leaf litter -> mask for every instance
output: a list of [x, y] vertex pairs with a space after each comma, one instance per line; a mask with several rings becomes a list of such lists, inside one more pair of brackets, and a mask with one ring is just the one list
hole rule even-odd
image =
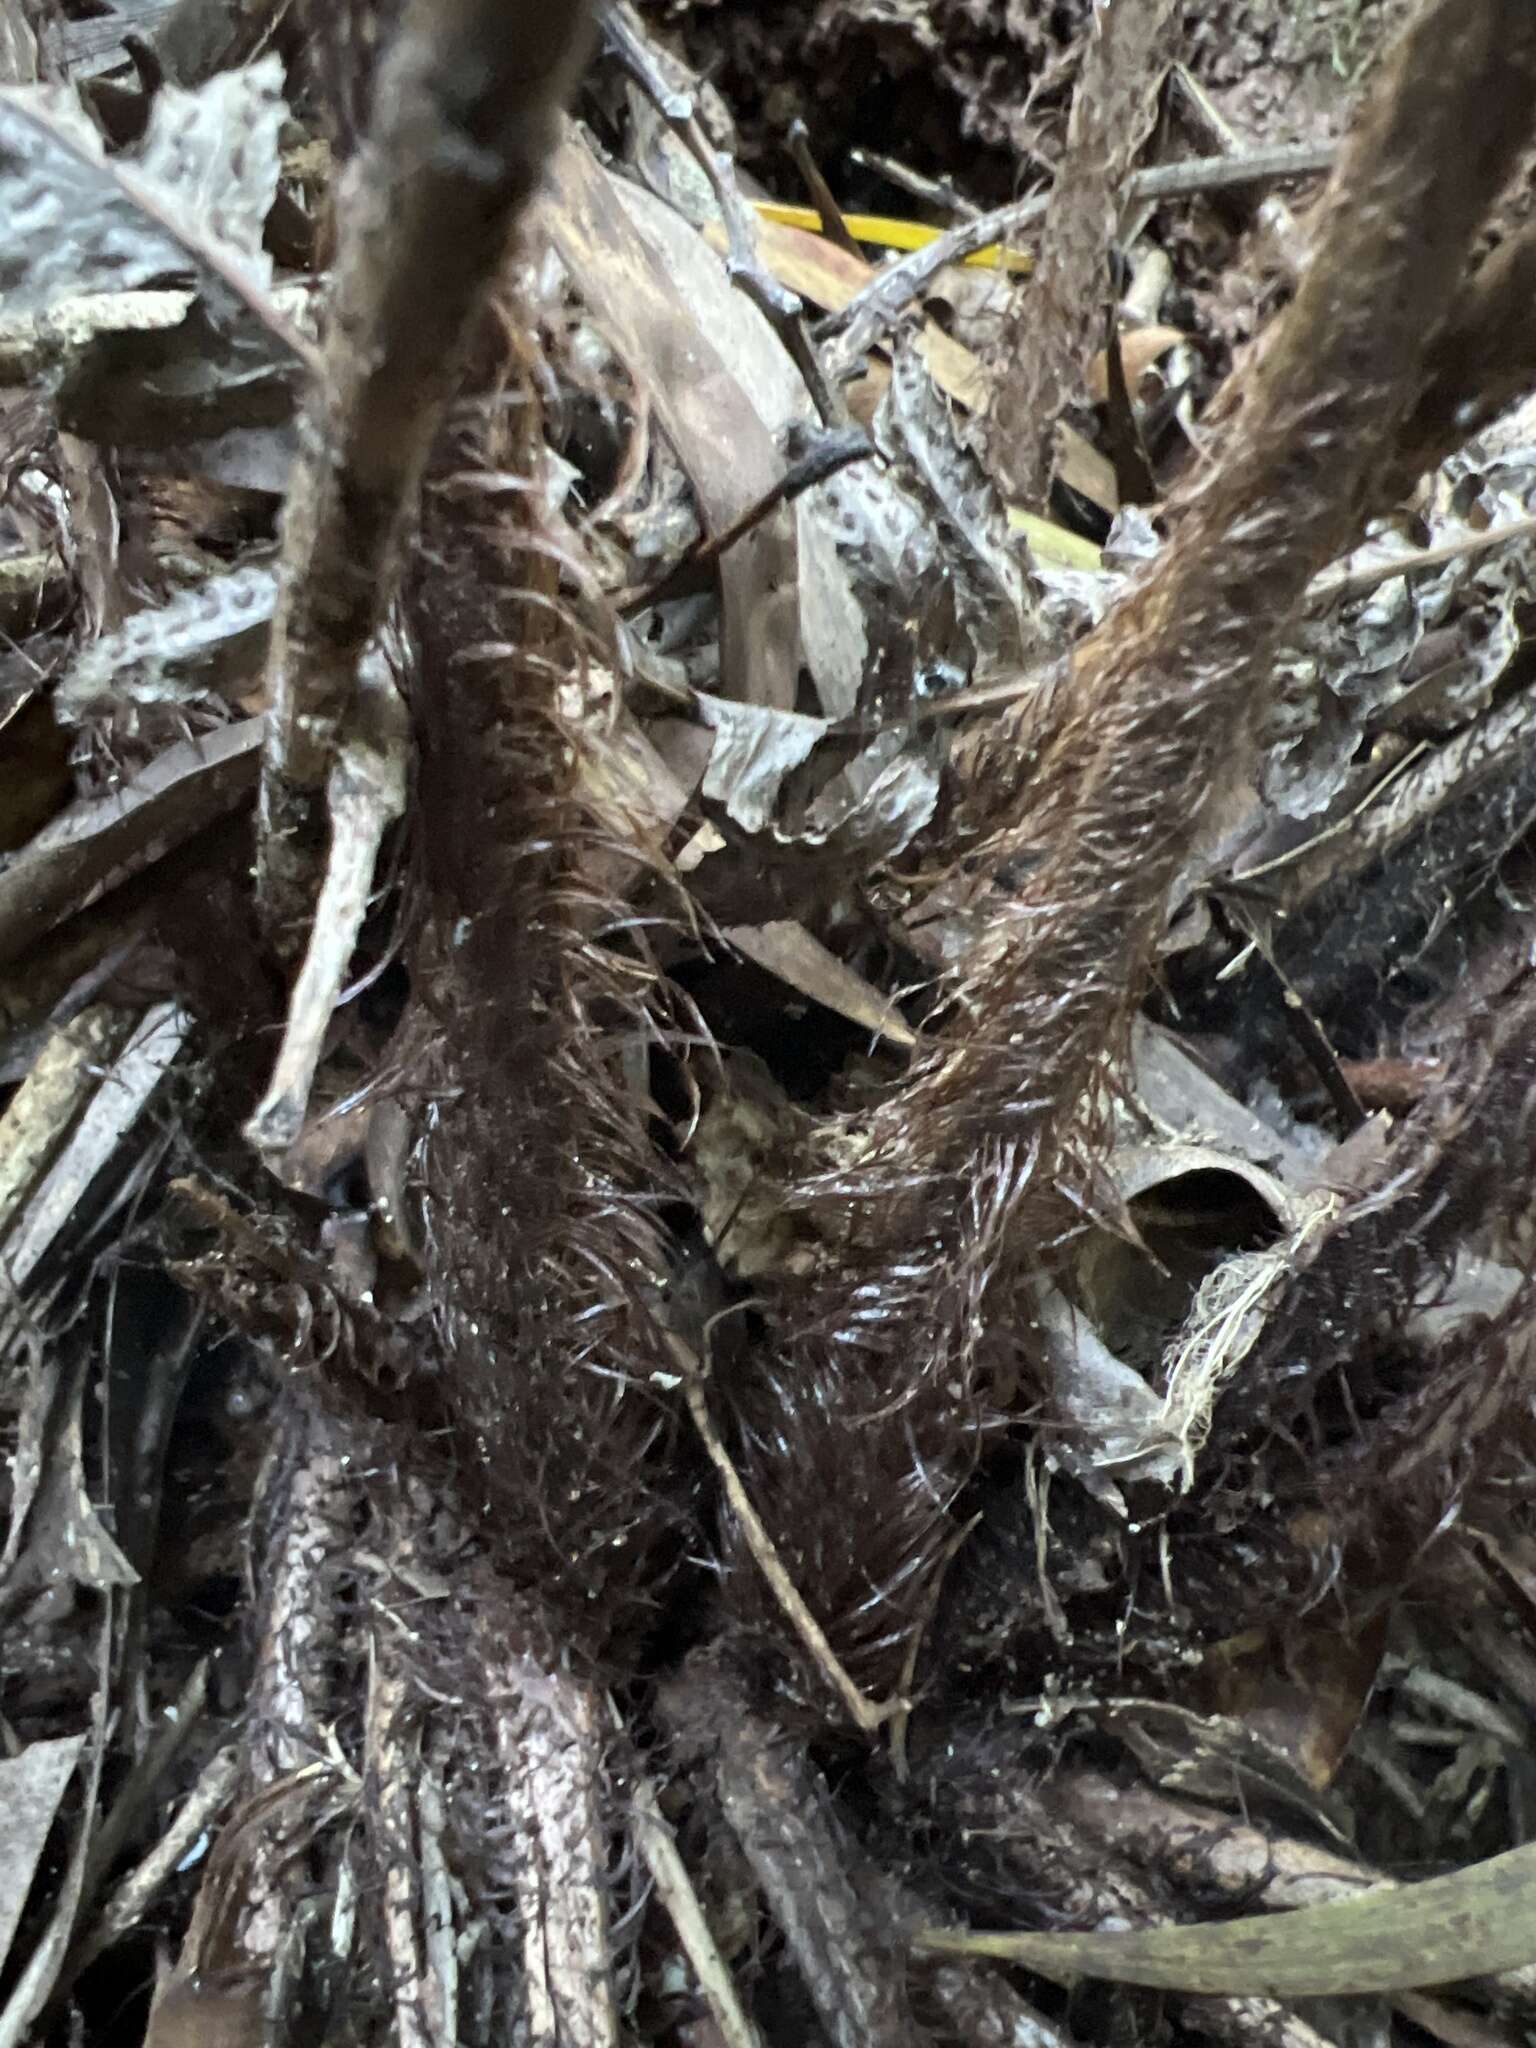
[[1520, 0], [1217, 8], [882, 5], [656, 7], [63, 5], [1, 5], [0, 767], [12, 789], [0, 870], [0, 1400], [3, 2040], [709, 2043], [1173, 2040], [1513, 2044], [1536, 2012], [1526, 1728], [1536, 1707], [1532, 1406], [1532, 593], [1536, 363], [1511, 317], [1536, 266], [1521, 200], [1536, 40]]

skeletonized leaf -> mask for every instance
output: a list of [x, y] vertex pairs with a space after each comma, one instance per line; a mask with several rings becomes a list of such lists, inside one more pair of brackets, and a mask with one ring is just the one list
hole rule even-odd
[[260, 670], [276, 599], [276, 572], [260, 568], [245, 568], [208, 579], [175, 595], [167, 604], [132, 614], [120, 628], [85, 647], [58, 684], [55, 700], [59, 715], [75, 722], [115, 703], [190, 702], [231, 682], [254, 677]]
[[284, 115], [281, 61], [272, 56], [240, 71], [225, 74], [194, 94], [167, 87], [158, 98], [137, 160], [109, 159], [73, 94], [50, 88], [13, 88], [0, 95], [0, 291], [10, 315], [45, 313], [58, 299], [78, 296], [82, 290], [134, 289], [195, 264], [256, 295], [271, 281], [271, 260], [261, 247], [262, 226], [271, 205], [280, 169], [279, 133]]
[[1536, 1962], [1536, 1844], [1528, 1844], [1444, 1877], [1406, 1886], [1383, 1886], [1317, 1907], [1214, 1924], [1162, 1927], [1127, 1933], [977, 1933], [961, 1930], [925, 1929], [917, 1944], [927, 1950], [989, 1956], [1024, 1964], [1056, 1979], [1083, 1976], [1212, 1995], [1286, 1998], [1377, 1993], [1448, 1983], [1514, 1969]]

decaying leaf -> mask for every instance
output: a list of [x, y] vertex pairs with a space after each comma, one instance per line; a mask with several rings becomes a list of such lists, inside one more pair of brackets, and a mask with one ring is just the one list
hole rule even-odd
[[[707, 336], [786, 460], [797, 429], [815, 416], [802, 376], [760, 313], [731, 285], [715, 257], [680, 217], [638, 188], [621, 182], [615, 189], [635, 223], [661, 254], [700, 331]], [[773, 572], [789, 583], [798, 572], [798, 605], [803, 653], [828, 717], [848, 716], [857, 701], [865, 655], [863, 626], [822, 509], [824, 485], [800, 494], [789, 514], [797, 553]], [[714, 503], [718, 493], [707, 485], [699, 487], [706, 506]], [[728, 444], [739, 458], [740, 434], [731, 430]], [[739, 490], [751, 480], [744, 474], [734, 487]]]
[[[1137, 393], [1143, 376], [1164, 356], [1186, 339], [1182, 330], [1158, 323], [1130, 330], [1118, 339], [1124, 376], [1132, 398]], [[1101, 351], [1090, 362], [1087, 374], [1087, 385], [1094, 398], [1101, 403], [1109, 397], [1109, 380], [1105, 353]]]
[[[184, 1047], [191, 1020], [174, 1003], [156, 1005], [137, 1019], [98, 1016], [82, 1020], [85, 1029], [66, 1030], [63, 1087], [54, 1082], [27, 1099], [26, 1116], [29, 1122], [35, 1109], [52, 1127], [38, 1132], [36, 1179], [5, 1224], [4, 1255], [7, 1282], [12, 1289], [23, 1287], [66, 1229], [86, 1221], [85, 1197], [107, 1167], [122, 1154], [123, 1142]], [[90, 1093], [73, 1123], [69, 1115], [81, 1098], [76, 1088], [83, 1069]], [[102, 1045], [116, 1041], [113, 1057], [102, 1069], [95, 1065]]]
[[[549, 229], [574, 279], [599, 313], [632, 371], [640, 379], [696, 492], [709, 530], [722, 532], [773, 488], [782, 465], [771, 434], [712, 337], [676, 295], [664, 261], [633, 220], [625, 200], [582, 143], [570, 140], [555, 158], [552, 189], [559, 201], [550, 214]], [[785, 711], [793, 707], [800, 650], [795, 571], [795, 521], [783, 508], [758, 525], [722, 557], [722, 674], [727, 694], [748, 704]], [[646, 213], [653, 234], [666, 231]]]
[[907, 1048], [917, 1040], [897, 1008], [795, 922], [778, 921], [765, 925], [728, 927], [723, 934], [741, 953], [800, 992], [875, 1034]]
[[1214, 1994], [1281, 1998], [1367, 1994], [1457, 1981], [1529, 1964], [1536, 1955], [1531, 1923], [1536, 1847], [1522, 1847], [1448, 1876], [1406, 1886], [1373, 1888], [1358, 1897], [1271, 1917], [1210, 1926], [1160, 1928], [1138, 1933], [981, 1934], [924, 1931], [920, 1945], [936, 1952], [987, 1955], [1025, 1964], [1061, 1981], [1080, 1975]]
[[84, 1743], [84, 1765], [80, 1772], [80, 1813], [70, 1840], [38, 1939], [15, 1976], [0, 2015], [0, 2048], [19, 2048], [28, 2039], [58, 1979], [76, 1929], [76, 1918], [85, 1882], [88, 1853], [94, 1838], [106, 1742], [108, 1638], [105, 1626], [98, 1631], [94, 1652], [98, 1682], [90, 1706], [90, 1727]]
[[[1416, 736], [1445, 733], [1486, 708], [1520, 646], [1519, 614], [1530, 601], [1532, 550], [1519, 525], [1536, 506], [1536, 452], [1530, 441], [1535, 416], [1527, 407], [1437, 473], [1422, 520], [1429, 544], [1388, 526], [1320, 582], [1295, 647], [1281, 670], [1282, 689], [1265, 762], [1262, 793], [1285, 816], [1311, 818], [1339, 794], [1363, 739], [1401, 730]], [[1483, 532], [1512, 525], [1515, 538], [1503, 549], [1482, 551], [1476, 544]]]
[[961, 446], [936, 387], [912, 349], [897, 347], [890, 389], [877, 417], [876, 433], [884, 452], [910, 475], [929, 515], [935, 545], [954, 594], [955, 610], [968, 647], [962, 680], [985, 683], [1004, 671], [1012, 672], [1044, 649], [1021, 561], [1015, 551], [1001, 494], [970, 451]]
[[0, 1868], [0, 1963], [7, 1959], [47, 1838], [85, 1743], [85, 1736], [77, 1735], [35, 1742], [14, 1757], [0, 1761], [0, 1845], [4, 1852]]
[[761, 832], [770, 823], [784, 779], [807, 759], [828, 730], [825, 720], [776, 708], [700, 696], [699, 712], [717, 735], [703, 783], [703, 794], [723, 804], [731, 816], [748, 832]]
[[169, 748], [117, 795], [78, 803], [61, 814], [0, 872], [0, 961], [15, 958], [51, 927], [227, 813], [254, 790], [262, 721], [252, 718]]

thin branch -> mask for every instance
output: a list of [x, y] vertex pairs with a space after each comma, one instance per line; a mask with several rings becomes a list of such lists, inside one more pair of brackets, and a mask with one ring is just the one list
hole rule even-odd
[[266, 1094], [244, 1128], [247, 1139], [275, 1171], [299, 1135], [330, 1021], [339, 1000], [368, 905], [378, 851], [386, 829], [405, 809], [409, 730], [404, 707], [381, 661], [365, 654], [362, 669], [379, 668], [362, 685], [353, 729], [345, 734], [327, 787], [332, 841], [304, 962], [294, 985], [284, 1037]]
[[124, 1875], [95, 1916], [89, 1933], [69, 1962], [66, 1975], [71, 1983], [77, 1974], [142, 1921], [167, 1884], [231, 1798], [240, 1773], [240, 1757], [234, 1748], [216, 1751], [154, 1846]]
[[[1169, 75], [1170, 99], [1194, 145], [1223, 159], [1238, 159], [1246, 156], [1237, 133], [1203, 86], [1181, 61], [1172, 67]], [[1299, 272], [1305, 253], [1305, 237], [1294, 212], [1280, 193], [1269, 189], [1261, 195], [1255, 213], [1293, 276]], [[1318, 169], [1330, 169], [1334, 153], [1330, 150]]]
[[666, 1907], [680, 1943], [693, 1968], [701, 1994], [727, 2048], [761, 2048], [761, 2039], [742, 2005], [728, 1967], [724, 1962], [691, 1878], [660, 1806], [656, 1788], [644, 1777], [635, 1784], [632, 1794], [638, 1844], [662, 1902]]
[[[839, 336], [832, 375], [843, 374], [898, 321], [907, 306], [924, 294], [943, 268], [996, 245], [1007, 245], [1044, 219], [1052, 198], [1049, 192], [1030, 194], [984, 213], [972, 213], [930, 243], [882, 269], [839, 311], [828, 315], [818, 326], [820, 336]], [[1299, 144], [1236, 155], [1210, 156], [1153, 166], [1131, 174], [1122, 189], [1122, 203], [1171, 200], [1314, 175], [1331, 167], [1336, 153], [1331, 145]]]
[[1308, 591], [1308, 609], [1314, 610], [1365, 595], [1391, 581], [1440, 568], [1458, 561], [1471, 560], [1521, 540], [1536, 538], [1536, 517], [1523, 517], [1438, 545], [1389, 557], [1354, 570], [1341, 566], [1316, 578]]
[[857, 259], [863, 261], [863, 252], [849, 231], [843, 212], [829, 186], [811, 149], [808, 129], [803, 120], [797, 118], [791, 123], [787, 137], [787, 147], [820, 219], [823, 235]]
[[853, 463], [872, 458], [876, 452], [863, 430], [856, 427], [822, 435], [791, 463], [773, 485], [718, 534], [703, 536], [686, 549], [676, 563], [656, 582], [632, 596], [621, 592], [613, 607], [626, 620], [682, 591], [691, 577], [712, 564], [782, 505], [791, 502]]
[[[1397, 420], [1418, 384], [1425, 339], [1454, 290], [1474, 234], [1512, 168], [1532, 124], [1536, 18], [1523, 0], [1429, 0], [1381, 73], [1334, 180], [1312, 263], [1249, 381], [1224, 461], [1182, 491], [1168, 552], [1078, 649], [1072, 666], [980, 736], [956, 764], [974, 812], [991, 818], [1016, 853], [1024, 833], [1045, 855], [1002, 914], [983, 1002], [989, 1029], [978, 1031], [973, 1013], [943, 1067], [916, 1085], [954, 1135], [1018, 1129], [1017, 1101], [1032, 1096], [1057, 1160], [1069, 1117], [1138, 995], [1170, 887], [1193, 838], [1216, 760], [1249, 743], [1249, 719], [1262, 698], [1269, 657], [1317, 570], [1351, 541], [1376, 498]], [[993, 1048], [1010, 1043], [1029, 1048], [1027, 1078]], [[915, 1103], [892, 1110], [911, 1131]]]
[[697, 1357], [681, 1338], [673, 1337], [673, 1347], [682, 1370], [686, 1402], [705, 1451], [720, 1476], [731, 1511], [739, 1523], [745, 1541], [784, 1616], [805, 1647], [816, 1667], [840, 1698], [856, 1726], [865, 1734], [875, 1734], [884, 1723], [904, 1713], [909, 1703], [897, 1696], [882, 1703], [872, 1701], [855, 1683], [785, 1567], [774, 1540], [753, 1503], [710, 1415], [703, 1376]]

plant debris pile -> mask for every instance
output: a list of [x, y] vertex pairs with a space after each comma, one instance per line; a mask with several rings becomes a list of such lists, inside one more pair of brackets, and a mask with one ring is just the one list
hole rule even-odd
[[1536, 1486], [1536, 663], [1536, 228], [1536, 22], [1526, 0], [938, 5], [0, 0], [0, 1907], [0, 2041], [646, 2048], [1114, 2048], [1130, 2039], [1249, 2048], [1518, 2048], [1536, 2023]]

